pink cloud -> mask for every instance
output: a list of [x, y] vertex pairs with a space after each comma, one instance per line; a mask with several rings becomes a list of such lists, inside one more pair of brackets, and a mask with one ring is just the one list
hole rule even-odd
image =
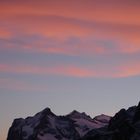
[[[5, 46], [0, 46], [1, 49], [9, 49], [18, 51], [20, 50], [22, 51], [33, 52], [52, 53], [56, 54], [75, 55], [82, 55], [84, 54], [88, 56], [89, 54], [92, 55], [96, 54], [121, 53], [131, 54], [135, 53], [140, 52], [140, 39], [139, 41], [140, 31], [139, 33], [140, 28], [139, 26], [135, 26], [119, 24], [109, 24], [103, 23], [95, 24], [91, 22], [87, 22], [83, 21], [74, 22], [74, 19], [61, 18], [56, 20], [55, 18], [44, 20], [45, 17], [40, 19], [36, 18], [26, 17], [24, 19], [20, 18], [13, 20], [11, 20], [7, 19], [6, 22], [9, 22], [13, 29], [14, 26], [17, 31], [16, 35], [13, 31], [12, 32], [9, 28], [9, 31], [4, 30], [1, 34], [1, 38], [9, 38], [11, 41], [13, 38], [14, 42], [16, 42], [15, 38], [17, 38], [18, 34], [23, 34], [23, 36], [32, 36], [37, 35], [44, 38], [53, 38], [54, 40], [53, 46], [52, 46], [46, 43], [48, 42], [44, 40], [42, 42], [38, 40], [34, 40], [34, 42], [30, 43], [26, 43], [26, 39], [22, 38], [25, 43], [18, 44], [18, 47], [16, 47], [16, 44], [12, 42], [11, 43], [8, 41]], [[79, 39], [81, 43], [79, 44], [73, 44], [71, 45], [64, 43], [67, 40], [72, 37], [74, 37]], [[114, 45], [110, 46], [110, 50], [106, 48], [109, 46], [95, 44], [97, 40], [98, 41], [114, 42]], [[78, 25], [80, 24], [77, 22], [81, 22], [82, 24]], [[115, 43], [117, 43], [117, 47], [116, 45]]]
[[11, 38], [12, 37], [12, 33], [6, 29], [0, 28], [0, 38], [7, 39], [7, 38]]
[[[71, 55], [81, 55], [91, 56], [95, 54], [99, 55], [105, 54], [109, 54], [122, 53], [127, 54], [140, 53], [140, 15], [139, 17], [140, 10], [138, 1], [127, 1], [127, 3], [123, 0], [115, 0], [112, 2], [111, 0], [107, 0], [106, 3], [103, 0], [99, 1], [94, 1], [88, 0], [88, 2], [81, 0], [79, 5], [79, 1], [67, 1], [63, 0], [59, 1], [56, 0], [52, 1], [45, 1], [39, 2], [35, 0], [33, 5], [32, 2], [34, 1], [17, 1], [15, 0], [11, 3], [10, 1], [6, 2], [1, 2], [0, 9], [0, 18], [2, 25], [0, 28], [0, 38], [10, 38], [11, 40], [18, 37], [19, 35], [24, 36], [34, 36], [36, 35], [45, 38], [54, 38], [54, 42], [57, 41], [58, 45], [52, 46], [45, 45], [45, 42], [40, 42], [34, 41], [35, 43], [21, 43], [18, 47], [14, 44], [7, 42], [5, 46], [0, 45], [0, 48], [5, 49], [20, 51], [49, 53]], [[81, 44], [70, 45], [68, 44], [64, 44], [62, 42], [72, 37], [75, 37], [81, 40]], [[112, 45], [108, 50], [107, 47], [109, 46], [103, 46], [96, 44], [96, 40], [104, 41], [102, 40], [111, 41], [116, 45]], [[90, 38], [89, 42], [85, 41]], [[26, 42], [26, 39], [22, 38]]]
[[95, 73], [91, 70], [86, 69], [77, 67], [75, 66], [66, 66], [60, 65], [62, 66], [45, 67], [29, 66], [15, 66], [7, 65], [3, 64], [5, 65], [0, 65], [0, 72], [10, 73], [25, 74], [31, 74], [44, 75], [48, 76], [46, 75], [58, 75], [65, 76], [82, 77], [89, 77]]
[[101, 67], [100, 69], [89, 67], [85, 68], [73, 65], [61, 65], [57, 66], [47, 67], [29, 66], [26, 65], [24, 66], [19, 65], [15, 66], [8, 65], [4, 64], [5, 65], [0, 65], [0, 72], [3, 73], [7, 73], [24, 74], [28, 74], [39, 75], [50, 76], [48, 75], [55, 76], [64, 76], [82, 78], [117, 78], [133, 76], [140, 75], [140, 66], [138, 62], [138, 64], [130, 63], [131, 64], [128, 63], [124, 64], [117, 65], [114, 67], [110, 67], [102, 69]]
[[[140, 24], [139, 13], [140, 12], [139, 5], [140, 3], [136, 0], [132, 2], [131, 0], [127, 0], [127, 4], [125, 0], [106, 0], [106, 3], [102, 0], [97, 1], [97, 0], [91, 1], [93, 0], [88, 0], [88, 2], [84, 0], [80, 0], [80, 3], [78, 0], [74, 0], [68, 1], [69, 0], [64, 0], [56, 1], [58, 0], [48, 1], [41, 1], [31, 0], [29, 1], [12, 1], [12, 4], [9, 0], [9, 2], [1, 2], [0, 12], [3, 16], [10, 15], [11, 16], [16, 15], [14, 16], [21, 15], [55, 15], [79, 19], [99, 21], [118, 23], [138, 24]], [[9, 10], [5, 9], [8, 8]]]

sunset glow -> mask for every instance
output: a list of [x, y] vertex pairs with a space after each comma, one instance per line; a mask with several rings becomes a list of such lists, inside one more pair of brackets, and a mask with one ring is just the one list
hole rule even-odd
[[[5, 140], [9, 125], [15, 117], [21, 117], [19, 112], [23, 109], [24, 116], [30, 113], [38, 112], [38, 109], [50, 106], [57, 112], [67, 113], [68, 110], [77, 108], [83, 110], [88, 108], [88, 113], [93, 115], [104, 111], [113, 115], [113, 110], [118, 109], [124, 106], [123, 102], [127, 105], [139, 100], [139, 94], [140, 90], [139, 86], [140, 80], [140, 0], [5, 0], [1, 0], [0, 3], [0, 91], [0, 107], [3, 115], [1, 121], [0, 132], [2, 132], [2, 136], [1, 140]], [[99, 105], [104, 107], [98, 111], [94, 106]], [[25, 104], [26, 100], [26, 96], [29, 96], [30, 100]], [[69, 97], [72, 101], [74, 99], [74, 104], [69, 102]], [[27, 107], [26, 105], [30, 105], [30, 109], [24, 110]], [[69, 103], [65, 107], [63, 106], [64, 102]], [[118, 106], [114, 106], [116, 102], [120, 102]], [[40, 100], [37, 104], [36, 102], [39, 97]], [[126, 97], [129, 100], [122, 100]], [[100, 98], [104, 95], [104, 100]], [[13, 114], [9, 111], [9, 110], [13, 110]], [[81, 103], [85, 100], [85, 104]], [[99, 100], [102, 100], [101, 105]], [[63, 95], [62, 99], [59, 98]]]

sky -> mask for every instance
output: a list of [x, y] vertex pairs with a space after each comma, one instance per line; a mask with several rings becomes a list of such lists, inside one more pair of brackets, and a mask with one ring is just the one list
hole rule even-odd
[[8, 130], [15, 118], [26, 118], [27, 116], [31, 116], [49, 106], [53, 112], [59, 115], [67, 114], [73, 110], [84, 111], [92, 117], [103, 113], [104, 114], [113, 115], [122, 108], [127, 108], [138, 103], [140, 99], [140, 0], [0, 0], [0, 140], [6, 140]]

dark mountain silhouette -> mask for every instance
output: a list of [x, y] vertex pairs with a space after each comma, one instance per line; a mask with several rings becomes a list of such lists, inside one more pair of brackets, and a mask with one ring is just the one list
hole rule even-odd
[[58, 116], [53, 113], [49, 108], [47, 108], [40, 112], [35, 115], [35, 116], [24, 119], [23, 118], [15, 119], [9, 131], [8, 135], [7, 140], [140, 140], [140, 102], [139, 105], [131, 107], [126, 110], [127, 109], [122, 109], [117, 113], [116, 113], [114, 117], [110, 117], [106, 115], [102, 114], [93, 118], [90, 117], [90, 116], [85, 113], [81, 113], [75, 110], [70, 113], [70, 114], [63, 116]]

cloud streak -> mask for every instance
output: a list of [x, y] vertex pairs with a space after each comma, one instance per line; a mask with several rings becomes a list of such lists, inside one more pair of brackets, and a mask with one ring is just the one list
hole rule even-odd
[[[0, 2], [0, 48], [1, 52], [8, 52], [23, 53], [21, 54], [28, 53], [32, 55], [41, 54], [52, 55], [54, 58], [57, 54], [66, 58], [70, 55], [72, 59], [75, 56], [83, 58], [93, 59], [94, 56], [102, 57], [106, 58], [112, 54], [112, 59], [116, 59], [113, 56], [116, 55], [124, 55], [131, 56], [136, 54], [140, 54], [140, 14], [140, 2], [136, 0], [133, 1], [129, 0], [106, 0], [106, 2], [102, 0], [79, 0], [81, 1], [75, 0], [70, 1], [64, 0], [56, 1], [58, 0], [48, 1], [42, 0], [41, 2], [30, 0], [21, 1], [13, 0], [12, 2], [9, 0], [5, 2]], [[116, 67], [110, 65], [110, 69], [98, 70], [94, 66], [88, 69], [84, 67], [87, 65], [82, 65], [81, 67], [77, 67], [77, 65], [66, 65], [59, 66], [39, 68], [38, 66], [28, 66], [27, 62], [27, 67], [6, 65], [1, 66], [1, 72], [9, 72], [9, 68], [12, 72], [19, 73], [23, 73], [51, 75], [73, 76], [76, 77], [121, 77], [125, 76], [138, 75], [139, 73], [137, 70], [135, 71], [131, 69], [131, 63], [130, 68], [124, 64], [126, 68], [117, 65]], [[131, 70], [128, 73], [127, 68]], [[102, 62], [100, 65], [104, 65]], [[123, 64], [120, 62], [121, 66]]]
[[[121, 0], [123, 1], [117, 0], [113, 0], [115, 1], [110, 0], [106, 0], [106, 3], [102, 0], [97, 1], [97, 0], [91, 1], [93, 0], [84, 1], [86, 0], [81, 0], [80, 2], [77, 0], [73, 0], [69, 1], [67, 0], [63, 0], [57, 1], [58, 0], [48, 1], [44, 1], [40, 2], [31, 0], [29, 1], [11, 1], [1, 2], [1, 13], [7, 15], [13, 16], [13, 15], [17, 16], [18, 15], [55, 15], [72, 18], [96, 21], [106, 21], [118, 23], [136, 24], [140, 24], [139, 15], [139, 8], [140, 2], [137, 0], [133, 1], [129, 0]], [[6, 7], [10, 10], [6, 10], [5, 8]]]
[[[1, 30], [0, 35], [1, 39], [8, 39], [12, 42], [9, 41], [0, 47], [1, 48], [6, 50], [9, 45], [9, 49], [13, 49], [20, 50], [20, 48], [28, 51], [37, 52], [41, 52], [70, 55], [77, 55], [82, 54], [87, 52], [87, 56], [91, 53], [92, 55], [96, 53], [98, 54], [119, 53], [136, 53], [140, 52], [140, 42], [139, 38], [140, 34], [140, 25], [127, 25], [123, 24], [94, 22], [89, 22], [82, 20], [52, 16], [46, 16], [40, 17], [26, 17], [25, 18], [19, 17], [18, 19], [12, 20], [6, 19], [6, 23], [7, 22], [11, 23], [7, 26], [10, 26], [8, 31], [2, 29], [5, 29], [7, 25], [1, 26]], [[102, 42], [112, 42], [112, 45], [109, 50], [108, 47], [111, 44], [105, 43], [103, 44]], [[28, 36], [31, 40], [30, 42], [25, 36]], [[38, 36], [40, 38], [33, 38], [34, 36]], [[20, 39], [24, 41], [19, 43], [18, 43]], [[48, 40], [49, 37], [52, 41]], [[17, 44], [19, 49], [16, 48]], [[12, 29], [14, 26], [14, 32]], [[73, 40], [70, 38], [76, 38]], [[71, 42], [68, 41], [71, 40]], [[100, 42], [102, 43], [96, 43]]]
[[36, 75], [53, 76], [62, 76], [80, 78], [121, 78], [125, 77], [134, 76], [140, 75], [140, 65], [136, 63], [128, 63], [126, 64], [121, 64], [111, 68], [103, 68], [105, 69], [99, 68], [88, 67], [86, 68], [81, 66], [69, 65], [62, 65], [49, 67], [45, 67], [41, 66], [42, 67], [28, 65], [22, 66], [24, 65], [14, 65], [16, 66], [10, 65], [5, 65], [7, 64], [0, 65], [0, 73], [10, 73], [28, 75]]

